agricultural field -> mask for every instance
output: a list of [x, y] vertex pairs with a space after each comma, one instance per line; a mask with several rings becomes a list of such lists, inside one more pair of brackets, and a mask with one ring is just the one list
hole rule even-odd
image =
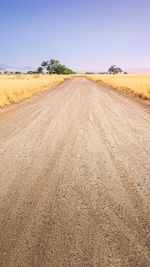
[[7, 105], [14, 102], [17, 102], [26, 98], [41, 90], [60, 83], [67, 79], [71, 77], [71, 75], [40, 75], [34, 74], [36, 75], [30, 74], [1, 74], [0, 77], [0, 107]]
[[124, 75], [116, 74], [118, 75], [98, 74], [93, 74], [91, 75], [85, 75], [89, 78], [94, 81], [96, 81], [100, 82], [124, 92], [131, 93], [139, 97], [146, 99], [150, 99], [150, 74], [130, 74]]

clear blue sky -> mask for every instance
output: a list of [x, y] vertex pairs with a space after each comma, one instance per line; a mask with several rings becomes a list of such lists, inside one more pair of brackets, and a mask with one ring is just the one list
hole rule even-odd
[[75, 70], [92, 70], [96, 71], [106, 69], [112, 64], [116, 64], [124, 68], [150, 67], [150, 0], [92, 0], [0, 0], [0, 64], [5, 64], [21, 66], [27, 65], [38, 66], [42, 60], [46, 60], [52, 58], [57, 59]]

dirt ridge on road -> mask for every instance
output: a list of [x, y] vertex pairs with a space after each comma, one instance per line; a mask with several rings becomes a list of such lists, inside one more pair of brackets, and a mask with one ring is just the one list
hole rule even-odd
[[0, 114], [0, 230], [1, 234], [0, 249], [0, 266], [4, 267], [55, 266], [66, 266], [88, 267], [107, 266], [118, 267], [127, 266], [134, 267], [139, 266], [150, 267], [150, 116], [149, 111], [135, 101], [101, 85], [82, 77], [75, 77], [58, 86], [53, 90], [44, 92], [9, 108]]

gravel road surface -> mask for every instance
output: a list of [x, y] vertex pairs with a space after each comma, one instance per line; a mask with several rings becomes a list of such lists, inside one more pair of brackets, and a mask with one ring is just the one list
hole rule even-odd
[[55, 88], [44, 91], [24, 101], [0, 110], [0, 267], [30, 267], [34, 266], [45, 267], [92, 267], [103, 266], [120, 267], [124, 266], [135, 267], [150, 267], [150, 114], [149, 110], [133, 99], [129, 98], [114, 90], [81, 77], [77, 77], [67, 81]]

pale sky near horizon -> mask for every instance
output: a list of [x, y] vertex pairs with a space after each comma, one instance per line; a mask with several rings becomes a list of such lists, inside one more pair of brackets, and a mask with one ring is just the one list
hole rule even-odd
[[150, 68], [150, 0], [128, 0], [124, 1], [118, 0], [92, 0], [41, 0], [6, 0], [4, 1], [0, 0], [0, 64], [6, 64], [18, 66], [31, 66], [35, 67], [40, 65], [41, 61], [52, 58], [60, 60], [64, 64], [76, 71], [98, 71], [107, 70], [110, 65], [115, 64], [125, 69], [130, 68]]

